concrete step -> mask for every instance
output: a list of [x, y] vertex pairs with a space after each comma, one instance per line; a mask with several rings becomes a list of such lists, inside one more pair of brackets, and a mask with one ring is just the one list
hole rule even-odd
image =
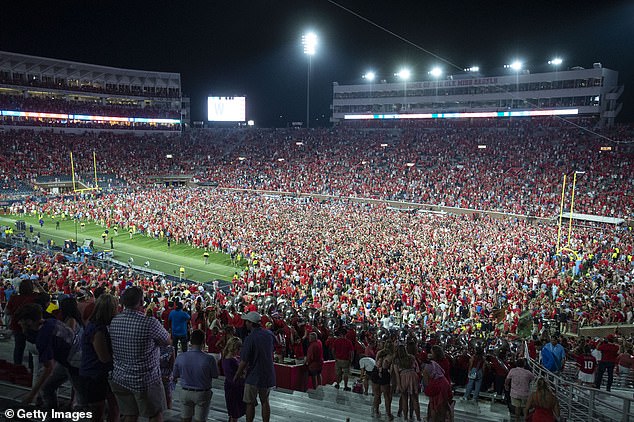
[[[316, 391], [312, 390], [307, 393], [284, 390], [272, 390], [270, 398], [272, 414], [271, 421], [289, 421], [322, 422], [349, 421], [388, 420], [383, 411], [381, 418], [371, 418], [372, 397], [335, 389], [334, 387], [326, 386]], [[498, 408], [492, 411], [488, 403], [465, 402], [458, 400], [455, 407], [455, 421], [476, 422], [505, 421], [509, 419], [508, 412]], [[224, 392], [222, 388], [222, 382], [214, 382], [214, 392], [208, 421], [223, 422], [227, 420]], [[12, 401], [16, 406], [23, 407], [18, 403], [28, 390], [25, 388], [6, 383], [0, 383], [0, 398]], [[180, 387], [174, 393], [173, 408], [166, 411], [163, 418], [168, 422], [180, 422]], [[65, 386], [60, 389], [60, 397], [63, 401], [68, 402], [69, 388]], [[421, 394], [421, 414], [424, 419], [426, 413], [427, 399]], [[398, 397], [394, 397], [392, 405], [392, 411], [395, 416], [398, 408]], [[258, 408], [256, 414], [256, 421], [261, 421]]]

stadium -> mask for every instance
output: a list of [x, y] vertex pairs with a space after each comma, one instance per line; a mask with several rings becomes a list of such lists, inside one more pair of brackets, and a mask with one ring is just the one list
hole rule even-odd
[[[208, 96], [206, 124], [197, 124], [179, 73], [124, 68], [0, 51], [0, 300], [3, 314], [0, 347], [0, 408], [24, 420], [37, 420], [47, 408], [62, 419], [123, 420], [198, 420], [191, 394], [207, 394], [203, 420], [343, 421], [364, 420], [504, 421], [523, 420], [524, 405], [536, 420], [633, 421], [634, 351], [634, 126], [619, 122], [624, 88], [618, 72], [595, 62], [583, 66], [529, 73], [515, 62], [511, 73], [485, 74], [474, 68], [411, 82], [403, 73], [388, 81], [366, 73], [364, 83], [331, 83], [329, 125], [309, 128], [310, 118], [279, 128], [260, 127], [249, 120], [247, 96]], [[256, 385], [261, 405], [255, 408], [246, 395], [257, 364], [249, 361], [245, 387], [238, 376], [257, 345], [252, 333], [271, 338], [272, 384]], [[191, 382], [189, 371], [207, 373], [203, 366], [186, 369], [191, 350], [210, 355], [223, 380], [203, 386]], [[38, 326], [63, 326], [75, 335], [63, 352]], [[149, 333], [157, 336], [146, 355], [128, 346]], [[109, 319], [97, 329], [95, 317], [110, 297], [115, 304]], [[514, 395], [519, 370], [528, 380], [524, 396]], [[107, 361], [91, 335], [108, 338]], [[144, 322], [117, 323], [133, 314]], [[130, 410], [130, 396], [135, 396], [137, 414]], [[129, 302], [138, 290], [140, 303]]]

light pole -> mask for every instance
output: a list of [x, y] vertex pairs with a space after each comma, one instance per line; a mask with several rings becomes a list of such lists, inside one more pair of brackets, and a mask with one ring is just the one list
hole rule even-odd
[[310, 116], [310, 79], [312, 56], [316, 54], [316, 48], [318, 41], [317, 35], [313, 32], [309, 32], [304, 34], [302, 38], [302, 43], [304, 47], [304, 53], [308, 56], [309, 62], [308, 62], [307, 85], [306, 114], [306, 127], [309, 128], [310, 126], [309, 122]]
[[[435, 95], [434, 102], [438, 101], [437, 97], [438, 93], [438, 89], [439, 79], [442, 75], [443, 71], [440, 67], [436, 66], [436, 67], [432, 68], [430, 72], [429, 73], [435, 80]], [[432, 112], [434, 108], [432, 104]]]
[[[515, 61], [508, 65], [503, 66], [506, 68], [509, 68], [515, 71], [516, 75], [516, 98], [520, 99], [519, 98], [519, 72], [522, 68], [523, 67], [523, 63], [519, 60], [515, 60]], [[513, 97], [511, 100], [511, 108], [513, 108]]]
[[407, 95], [407, 80], [409, 80], [411, 76], [411, 72], [408, 68], [404, 68], [394, 75], [396, 76], [402, 80], [403, 80], [404, 84], [403, 110], [404, 108], [406, 111]]
[[[561, 58], [557, 57], [548, 61], [548, 64], [552, 65], [554, 67], [555, 71], [555, 82], [558, 82], [558, 70], [559, 66], [563, 63], [563, 60]], [[552, 88], [554, 89], [555, 87], [553, 86]]]
[[[373, 103], [373, 82], [376, 77], [376, 73], [372, 71], [368, 71], [361, 77], [366, 80], [370, 83], [370, 94], [369, 98]], [[373, 105], [370, 105], [370, 112], [373, 112]]]

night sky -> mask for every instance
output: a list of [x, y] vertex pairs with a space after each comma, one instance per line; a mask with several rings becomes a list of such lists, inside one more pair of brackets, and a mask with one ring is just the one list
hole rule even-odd
[[477, 64], [485, 77], [504, 74], [503, 65], [518, 57], [531, 72], [548, 71], [547, 61], [555, 56], [564, 58], [562, 69], [574, 66], [591, 67], [594, 62], [618, 71], [620, 84], [625, 84], [624, 107], [618, 121], [634, 123], [634, 1], [628, 1], [455, 1], [299, 0], [111, 1], [85, 0], [4, 2], [0, 8], [0, 50], [116, 67], [181, 73], [184, 94], [192, 99], [192, 120], [205, 120], [207, 95], [247, 95], [247, 118], [255, 120], [258, 126], [285, 126], [289, 121], [305, 121], [308, 59], [303, 53], [300, 36], [309, 28], [318, 33], [320, 45], [312, 61], [311, 84], [311, 126], [328, 125], [333, 80], [343, 84], [362, 83], [361, 74], [370, 69], [375, 70], [381, 79], [394, 80], [393, 74], [405, 65], [413, 70], [412, 80], [428, 79], [427, 72], [435, 65], [441, 65], [447, 74]]

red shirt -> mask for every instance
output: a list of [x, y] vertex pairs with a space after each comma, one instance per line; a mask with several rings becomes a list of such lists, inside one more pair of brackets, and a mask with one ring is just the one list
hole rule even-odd
[[596, 368], [597, 363], [595, 357], [590, 355], [582, 355], [577, 357], [577, 365], [579, 366], [579, 370], [583, 373], [588, 374], [593, 374]]
[[12, 294], [10, 298], [6, 308], [7, 313], [12, 316], [9, 328], [14, 332], [22, 332], [21, 326], [18, 323], [17, 319], [14, 317], [16, 312], [20, 309], [25, 305], [34, 302], [37, 296], [36, 294], [28, 294], [24, 295], [16, 294]]
[[619, 349], [619, 346], [613, 343], [603, 343], [596, 348], [602, 353], [601, 362], [609, 362], [616, 363]]
[[323, 362], [323, 349], [322, 342], [318, 339], [309, 343], [306, 355], [306, 363], [309, 370], [314, 371], [322, 368]]
[[335, 359], [340, 360], [351, 360], [351, 357], [354, 351], [354, 347], [351, 341], [344, 337], [339, 337], [328, 340], [327, 345], [332, 349], [334, 353]]

